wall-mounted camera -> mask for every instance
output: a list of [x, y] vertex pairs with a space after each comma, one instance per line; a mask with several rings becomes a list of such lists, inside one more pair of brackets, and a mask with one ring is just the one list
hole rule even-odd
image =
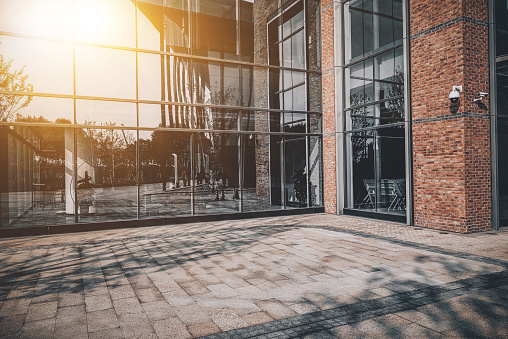
[[487, 97], [488, 95], [488, 93], [484, 92], [478, 92], [478, 94], [477, 94], [479, 98], [476, 98], [472, 101], [477, 102], [482, 101], [482, 99]]
[[460, 94], [462, 91], [462, 86], [453, 86], [453, 89], [451, 93], [450, 91], [449, 98], [449, 99], [452, 104], [456, 104], [458, 103], [460, 98]]

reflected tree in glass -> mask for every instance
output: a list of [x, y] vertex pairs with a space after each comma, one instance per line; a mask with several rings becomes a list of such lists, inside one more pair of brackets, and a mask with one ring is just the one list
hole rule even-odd
[[[28, 75], [24, 73], [24, 67], [18, 70], [12, 68], [12, 60], [5, 60], [3, 56], [0, 53], [0, 89], [4, 91], [24, 92], [27, 93], [33, 92], [33, 85], [28, 82]], [[29, 105], [32, 99], [32, 96], [22, 96], [10, 94], [2, 94], [0, 97], [0, 121], [8, 121], [15, 117], [16, 117], [18, 111], [23, 108]]]

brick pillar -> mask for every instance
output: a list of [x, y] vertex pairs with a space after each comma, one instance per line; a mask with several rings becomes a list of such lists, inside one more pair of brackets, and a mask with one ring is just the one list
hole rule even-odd
[[[411, 91], [413, 148], [414, 211], [415, 225], [465, 233], [492, 229], [491, 196], [490, 125], [487, 99], [482, 101], [483, 106], [473, 102], [479, 91], [489, 92], [488, 37], [488, 0], [410, 0], [411, 68]], [[452, 106], [447, 96], [455, 85], [463, 87], [459, 104]]]
[[323, 129], [323, 172], [324, 200], [325, 212], [330, 213], [337, 213], [337, 186], [336, 163], [336, 127], [335, 104], [335, 84], [334, 61], [334, 2], [331, 0], [322, 0], [321, 5], [321, 18], [322, 68], [322, 107]]

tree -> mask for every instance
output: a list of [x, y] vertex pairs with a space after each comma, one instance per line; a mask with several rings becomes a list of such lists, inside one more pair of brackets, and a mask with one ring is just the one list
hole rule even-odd
[[[12, 68], [12, 60], [7, 61], [0, 53], [0, 91], [29, 93], [33, 92], [33, 85], [28, 82], [28, 75], [24, 74], [25, 67], [18, 70]], [[11, 120], [18, 115], [18, 111], [30, 104], [33, 97], [29, 95], [21, 96], [23, 95], [6, 94], [4, 93], [0, 95], [0, 121], [7, 121]]]

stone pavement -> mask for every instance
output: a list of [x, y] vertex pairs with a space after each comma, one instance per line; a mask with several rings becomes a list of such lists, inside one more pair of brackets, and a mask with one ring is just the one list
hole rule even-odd
[[36, 237], [0, 239], [0, 338], [188, 338], [205, 336], [209, 338], [364, 338], [449, 338], [508, 338], [508, 230], [469, 235], [455, 234], [348, 216], [315, 214], [308, 215], [213, 222]]

